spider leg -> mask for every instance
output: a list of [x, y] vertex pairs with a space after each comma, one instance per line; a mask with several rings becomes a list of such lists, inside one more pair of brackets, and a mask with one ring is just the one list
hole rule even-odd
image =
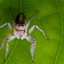
[[39, 12], [40, 11], [36, 11], [28, 21], [27, 26], [28, 29], [28, 25], [29, 26], [31, 21]]
[[15, 19], [12, 11], [12, 7], [9, 7], [9, 10], [11, 15], [13, 19]]
[[9, 45], [7, 41], [6, 44], [6, 49], [5, 58], [6, 61], [8, 53], [9, 49]]
[[6, 61], [7, 57], [9, 49], [9, 42], [13, 40], [15, 37], [13, 36], [9, 36], [10, 37], [7, 37], [6, 45], [6, 49], [5, 58]]
[[5, 36], [2, 41], [2, 43], [0, 47], [0, 50], [2, 48], [5, 42], [4, 42], [6, 39], [6, 48], [5, 59], [6, 61], [9, 49], [9, 44], [8, 43], [16, 37], [12, 36], [7, 37]]
[[44, 31], [45, 30], [43, 30], [36, 25], [33, 25], [29, 30], [29, 34], [33, 32], [32, 31], [35, 29], [33, 28], [37, 28], [41, 33], [42, 31], [43, 36], [44, 34], [45, 39], [48, 39]]
[[2, 25], [1, 24], [0, 28], [2, 28], [8, 24], [6, 23]]
[[12, 29], [11, 24], [8, 22], [6, 22], [6, 23], [0, 26], [0, 28], [2, 28], [6, 26], [7, 24], [9, 28], [11, 31]]
[[27, 40], [32, 43], [31, 46], [30, 50], [32, 59], [32, 63], [33, 62], [35, 50], [36, 45], [36, 41], [33, 37], [29, 36], [27, 36], [26, 39]]
[[6, 37], [7, 36], [3, 37], [2, 42], [1, 46], [0, 44], [0, 50], [4, 45], [4, 41]]

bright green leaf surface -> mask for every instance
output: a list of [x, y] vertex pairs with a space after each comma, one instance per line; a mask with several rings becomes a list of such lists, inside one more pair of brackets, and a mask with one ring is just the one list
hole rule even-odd
[[[44, 30], [46, 34], [49, 39], [50, 40], [46, 40], [42, 34], [41, 32], [36, 29], [33, 31], [31, 35], [34, 36], [37, 42], [36, 47], [34, 58], [34, 62], [33, 64], [64, 64], [64, 0], [0, 0], [0, 25], [1, 25], [6, 22], [8, 22], [8, 21], [12, 23], [13, 18], [10, 12], [9, 7], [11, 7], [13, 12], [14, 18], [19, 12], [20, 11], [21, 11], [25, 13], [27, 21], [38, 9], [39, 12], [33, 20], [32, 20], [29, 29], [33, 24], [37, 24], [40, 28]], [[8, 57], [6, 61], [4, 59], [5, 53], [5, 49], [6, 45], [4, 45], [4, 46], [0, 51], [0, 64], [32, 64], [31, 58], [30, 51], [30, 47], [31, 43], [26, 40], [19, 40], [15, 39], [9, 43], [10, 48], [9, 51]], [[2, 41], [2, 39], [3, 37], [9, 33], [10, 33], [9, 29], [7, 26], [1, 29], [0, 30], [0, 45]]]

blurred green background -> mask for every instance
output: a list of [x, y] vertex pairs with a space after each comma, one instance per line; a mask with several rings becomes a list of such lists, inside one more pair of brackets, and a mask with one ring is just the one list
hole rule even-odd
[[[46, 40], [42, 34], [41, 32], [36, 29], [33, 31], [31, 35], [34, 36], [37, 42], [36, 47], [34, 58], [34, 62], [33, 64], [64, 64], [64, 0], [0, 0], [0, 25], [1, 25], [6, 22], [10, 22], [12, 23], [13, 18], [10, 12], [9, 7], [11, 7], [14, 17], [16, 17], [16, 15], [20, 12], [24, 12], [24, 13], [26, 17], [27, 22], [31, 16], [37, 11], [39, 11], [39, 12], [31, 22], [29, 29], [33, 24], [37, 24], [40, 28], [44, 30], [46, 34], [49, 39], [50, 40]], [[5, 50], [6, 45], [4, 45], [4, 46], [0, 51], [0, 64], [32, 64], [31, 58], [30, 51], [30, 47], [31, 43], [25, 40], [21, 40], [23, 41], [15, 39], [9, 43], [10, 48], [9, 51], [8, 57], [6, 61], [4, 60]], [[10, 33], [10, 31], [7, 25], [6, 27], [5, 27], [1, 29], [0, 30], [0, 45], [2, 42], [2, 38], [9, 33]]]

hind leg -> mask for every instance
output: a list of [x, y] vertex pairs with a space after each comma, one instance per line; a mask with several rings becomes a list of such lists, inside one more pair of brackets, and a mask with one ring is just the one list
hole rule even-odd
[[6, 49], [5, 58], [6, 61], [7, 57], [9, 50], [9, 42], [13, 40], [15, 37], [13, 36], [9, 36], [10, 37], [7, 37], [6, 45]]
[[6, 37], [7, 36], [3, 37], [2, 42], [1, 46], [0, 44], [0, 49], [4, 46], [4, 42], [6, 38]]
[[27, 36], [26, 39], [27, 40], [32, 43], [31, 46], [30, 50], [32, 59], [33, 62], [35, 50], [36, 45], [36, 41], [33, 37], [29, 36]]
[[2, 48], [5, 42], [6, 39], [6, 48], [5, 59], [6, 61], [9, 49], [9, 42], [15, 38], [16, 37], [12, 36], [7, 37], [5, 36], [2, 41], [2, 43], [0, 47], [0, 50]]

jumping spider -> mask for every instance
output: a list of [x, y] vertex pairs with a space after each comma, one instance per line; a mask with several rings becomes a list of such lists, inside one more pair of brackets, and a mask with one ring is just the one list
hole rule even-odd
[[[23, 40], [24, 39], [25, 39], [32, 43], [30, 50], [32, 59], [33, 62], [34, 53], [35, 51], [36, 41], [31, 35], [30, 37], [31, 32], [35, 29], [33, 28], [37, 28], [41, 33], [42, 31], [42, 33], [44, 36], [46, 40], [47, 38], [43, 30], [36, 25], [33, 25], [29, 30], [28, 32], [27, 30], [29, 25], [31, 21], [34, 17], [36, 15], [32, 16], [32, 17], [28, 22], [27, 24], [26, 22], [26, 18], [24, 14], [23, 13], [19, 13], [16, 17], [15, 22], [14, 20], [14, 24], [13, 35], [11, 32], [10, 36], [5, 36], [2, 41], [2, 43], [0, 47], [0, 49], [3, 47], [5, 38], [6, 38], [6, 48], [5, 59], [6, 59], [8, 54], [9, 48], [9, 44], [7, 44], [15, 38]], [[9, 28], [12, 32], [12, 24], [11, 26], [10, 22], [6, 22], [6, 23], [0, 26], [0, 28], [2, 28], [6, 26], [7, 24]]]

